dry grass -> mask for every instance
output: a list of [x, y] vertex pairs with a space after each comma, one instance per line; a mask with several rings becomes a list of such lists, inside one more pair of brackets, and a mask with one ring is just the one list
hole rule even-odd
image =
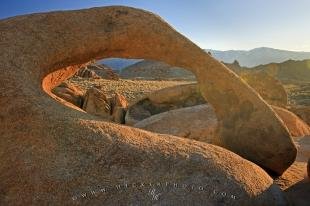
[[131, 103], [141, 98], [147, 94], [160, 89], [167, 87], [184, 84], [193, 83], [192, 81], [178, 80], [135, 80], [121, 79], [117, 81], [113, 80], [101, 79], [90, 79], [84, 78], [74, 77], [67, 80], [67, 81], [80, 88], [84, 91], [93, 86], [97, 87], [101, 90], [109, 95], [114, 92], [117, 92], [125, 96], [130, 103]]

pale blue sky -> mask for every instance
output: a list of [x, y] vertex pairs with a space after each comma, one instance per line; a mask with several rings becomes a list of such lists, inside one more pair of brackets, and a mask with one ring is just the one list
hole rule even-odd
[[158, 14], [162, 17], [179, 31], [203, 48], [208, 48], [224, 50], [231, 49], [250, 49], [263, 46], [283, 49], [305, 51], [310, 51], [310, 0], [103, 0], [99, 1], [81, 0], [1, 0], [0, 5], [0, 19], [16, 15], [37, 12], [42, 12], [54, 10], [64, 10], [85, 8], [112, 5], [126, 5], [146, 9]]

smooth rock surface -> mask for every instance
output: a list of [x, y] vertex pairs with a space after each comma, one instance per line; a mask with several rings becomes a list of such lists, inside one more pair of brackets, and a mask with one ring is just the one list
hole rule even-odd
[[142, 120], [154, 115], [164, 112], [180, 108], [193, 106], [201, 104], [205, 104], [205, 99], [201, 95], [198, 88], [196, 83], [192, 84], [188, 84], [175, 86], [166, 88], [153, 92], [149, 94], [144, 98], [143, 98], [132, 105], [130, 105], [126, 114], [125, 121], [127, 125], [133, 125], [137, 123]]
[[[214, 107], [220, 122], [219, 126], [222, 143], [239, 154], [248, 158], [259, 156], [257, 163], [278, 173], [282, 173], [294, 161], [296, 149], [286, 128], [267, 104], [246, 84], [224, 66], [176, 31], [156, 15], [142, 10], [125, 7], [108, 7], [74, 11], [63, 11], [28, 15], [0, 20], [0, 71], [2, 75], [0, 83], [0, 103], [5, 106], [0, 108], [0, 178], [1, 192], [0, 205], [135, 205], [139, 204], [178, 205], [284, 205], [283, 194], [268, 175], [258, 166], [223, 148], [195, 141], [147, 132], [107, 122], [93, 115], [88, 114], [59, 103], [51, 90], [91, 60], [116, 56], [126, 58], [139, 58], [161, 60], [172, 65], [191, 69], [197, 76], [202, 93]], [[181, 185], [194, 185], [194, 190], [175, 190], [174, 183]], [[266, 153], [261, 138], [266, 138], [266, 144], [272, 145], [275, 153]], [[158, 201], [153, 202], [152, 195], [159, 196]], [[122, 185], [123, 192], [119, 192], [117, 185]], [[197, 191], [198, 186], [203, 186], [203, 192]], [[169, 187], [163, 186], [166, 182], [170, 183]], [[125, 184], [129, 184], [129, 188], [125, 188]]]
[[288, 109], [298, 116], [310, 126], [310, 107], [308, 106], [292, 106]]
[[301, 119], [293, 113], [283, 108], [275, 106], [273, 106], [274, 111], [275, 111], [284, 122], [292, 136], [295, 137], [301, 137], [305, 136], [310, 135], [310, 127]]
[[262, 98], [270, 104], [282, 107], [285, 107], [288, 103], [288, 96], [286, 91], [281, 82], [270, 75], [266, 72], [260, 71], [253, 71], [249, 72], [244, 72], [239, 75], [243, 79], [262, 96]]
[[[213, 77], [218, 78], [219, 84], [227, 89], [227, 91], [217, 93], [217, 89], [210, 90], [211, 85], [216, 85], [209, 82], [204, 82], [204, 84], [199, 84], [199, 88], [194, 84], [185, 85], [168, 88], [163, 89], [150, 94], [145, 98], [130, 106], [126, 114], [125, 121], [127, 125], [133, 125], [144, 119], [156, 114], [170, 110], [185, 107], [197, 105], [198, 103], [202, 104], [206, 101], [200, 101], [200, 90], [207, 100], [215, 110], [219, 124], [219, 132], [216, 144], [226, 148], [239, 154], [247, 159], [252, 161], [279, 174], [285, 170], [283, 167], [282, 171], [275, 169], [279, 167], [280, 162], [292, 163], [295, 159], [296, 153], [296, 149], [292, 141], [291, 137], [287, 137], [284, 131], [289, 132], [283, 125], [282, 121], [273, 113], [277, 120], [270, 118], [266, 118], [264, 122], [259, 118], [265, 115], [267, 108], [259, 109], [253, 107], [252, 97], [243, 103], [239, 103], [245, 94], [239, 91], [243, 90], [240, 88], [233, 92], [234, 83], [231, 89], [226, 88], [227, 82], [223, 81], [223, 77]], [[276, 133], [278, 123], [282, 125], [282, 135], [276, 137], [272, 134]], [[246, 133], [243, 124], [248, 124], [249, 128], [253, 128], [251, 132]], [[250, 93], [254, 92], [259, 99], [254, 101], [263, 102], [261, 98], [253, 89], [249, 88]], [[269, 125], [269, 127], [263, 128], [256, 125]], [[266, 142], [264, 145], [258, 144], [260, 140]], [[285, 156], [279, 154], [279, 150], [286, 154]], [[272, 108], [264, 102], [264, 104], [270, 109]], [[234, 136], [235, 132], [241, 135]], [[258, 122], [251, 121], [256, 118]], [[238, 108], [242, 110], [237, 113]], [[198, 75], [205, 75], [203, 72]], [[216, 96], [211, 96], [212, 92]], [[266, 136], [261, 136], [264, 132]], [[254, 147], [255, 143], [259, 145]], [[258, 135], [255, 139], [253, 136]], [[214, 78], [209, 81], [214, 81]], [[245, 83], [244, 87], [247, 87]], [[218, 107], [221, 107], [220, 111]]]
[[192, 139], [203, 142], [212, 143], [216, 135], [216, 130], [218, 123], [215, 113], [212, 107], [204, 104], [196, 106], [183, 108], [172, 110], [152, 116], [141, 121], [133, 126], [139, 128], [158, 133], [169, 134], [181, 137]]

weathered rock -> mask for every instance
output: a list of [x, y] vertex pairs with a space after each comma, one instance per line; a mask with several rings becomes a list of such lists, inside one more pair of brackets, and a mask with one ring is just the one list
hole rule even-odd
[[303, 121], [297, 116], [293, 113], [283, 108], [277, 107], [278, 106], [273, 106], [274, 111], [275, 111], [284, 122], [292, 136], [295, 137], [302, 137], [308, 135], [310, 135], [310, 127]]
[[128, 102], [124, 96], [116, 92], [113, 97], [111, 102], [112, 112], [113, 121], [119, 123], [124, 124], [125, 122], [125, 117], [128, 106]]
[[310, 184], [309, 180], [305, 179], [306, 175], [306, 162], [296, 162], [290, 166], [281, 176], [276, 178], [274, 182], [281, 187], [282, 191], [283, 189], [290, 206], [291, 205], [305, 206], [309, 205], [310, 199]]
[[294, 141], [296, 145], [298, 150], [297, 154], [296, 161], [299, 161], [306, 162], [310, 156], [310, 136], [306, 136], [302, 137], [296, 137], [295, 136]]
[[83, 68], [77, 71], [75, 75], [83, 78], [88, 78], [99, 79], [100, 77], [93, 71], [88, 68], [90, 66], [88, 65]]
[[206, 102], [201, 95], [197, 86], [197, 84], [186, 84], [184, 85], [180, 85], [166, 88], [153, 92], [149, 94], [144, 98], [129, 107], [125, 117], [125, 121], [127, 125], [133, 125], [144, 119], [156, 114], [175, 109], [203, 104]]
[[[135, 104], [129, 107], [127, 114], [126, 112], [125, 122], [129, 125], [133, 125], [144, 119], [156, 114], [178, 108], [189, 106], [193, 106], [199, 104], [203, 104], [205, 101], [201, 99], [198, 88], [196, 84], [191, 84], [187, 85], [177, 86], [160, 90], [150, 94], [145, 98], [139, 101]], [[226, 139], [224, 142], [222, 134], [217, 134], [216, 142], [213, 143], [229, 149], [239, 154], [243, 153], [245, 158], [254, 162], [259, 163], [264, 153], [274, 157], [278, 150], [272, 147], [268, 147], [272, 144], [278, 145], [281, 148], [286, 146], [291, 147], [293, 143], [289, 142], [277, 141], [273, 138], [261, 137], [263, 141], [270, 141], [270, 144], [266, 144], [262, 149], [262, 154], [258, 152], [257, 148], [253, 148], [253, 152], [258, 156], [254, 156], [250, 151], [246, 152], [239, 148], [243, 143], [245, 147], [249, 148], [250, 147], [245, 145], [248, 143], [238, 136], [233, 140]], [[237, 116], [236, 118], [246, 119], [250, 120], [252, 116], [248, 114], [255, 111], [251, 104], [246, 103], [241, 107], [245, 110], [242, 118]], [[232, 118], [230, 123], [226, 121], [224, 128], [230, 127], [236, 129], [235, 126], [241, 124], [241, 120], [234, 122]], [[233, 104], [239, 101], [238, 96], [234, 96], [230, 100]], [[217, 104], [221, 104], [224, 102], [230, 103], [226, 98], [221, 97], [223, 102], [217, 102]], [[217, 112], [217, 116], [219, 120], [219, 129], [223, 128], [221, 121]], [[259, 128], [253, 123], [253, 131], [257, 130]], [[269, 167], [277, 167], [278, 163], [275, 161], [273, 166]], [[273, 131], [275, 127], [271, 126], [268, 130]], [[228, 113], [233, 108], [227, 108]], [[242, 133], [243, 129], [240, 125], [240, 132]], [[222, 94], [225, 96], [229, 95], [231, 91], [226, 94]], [[283, 160], [283, 154], [279, 159]], [[239, 145], [237, 141], [243, 142]], [[272, 160], [268, 158], [267, 162]], [[212, 104], [213, 98], [210, 103]], [[251, 133], [247, 134], [251, 136]], [[214, 107], [216, 112], [216, 107]], [[276, 153], [272, 155], [271, 153]]]
[[[206, 104], [195, 106], [172, 110], [154, 115], [147, 113], [149, 115], [145, 115], [145, 118], [140, 114], [141, 121], [135, 123], [133, 126], [139, 128], [154, 132], [173, 135], [197, 140], [208, 143], [216, 144], [216, 140], [217, 136], [215, 131], [218, 125], [218, 121], [215, 113], [212, 107]], [[310, 138], [304, 136], [310, 135], [310, 130], [307, 124], [306, 124], [295, 115], [287, 110], [276, 106], [271, 106], [274, 110], [284, 122], [284, 123], [288, 128], [292, 136], [297, 137], [301, 137]], [[301, 147], [298, 142], [303, 138], [295, 138], [294, 140], [299, 148], [300, 148], [298, 153], [302, 154], [302, 160], [306, 154], [306, 156], [310, 154], [306, 148], [304, 143]], [[133, 112], [134, 114], [139, 113], [137, 111]], [[297, 155], [298, 157], [301, 155]]]
[[109, 67], [105, 65], [101, 65], [93, 63], [93, 64], [88, 65], [87, 68], [101, 78], [105, 79], [114, 80], [119, 80], [119, 75], [116, 73]]
[[213, 139], [216, 135], [216, 130], [218, 123], [215, 113], [212, 107], [209, 105], [203, 104], [205, 105], [201, 105], [190, 107], [182, 108], [165, 112], [152, 116], [141, 121], [135, 124], [134, 127], [141, 128], [150, 131], [158, 133], [169, 134], [177, 136], [196, 140], [209, 143], [213, 143]]
[[310, 180], [310, 157], [308, 160], [307, 167], [307, 171], [308, 177]]
[[86, 91], [82, 109], [86, 111], [88, 113], [99, 116], [103, 118], [105, 118], [110, 119], [110, 118], [112, 111], [110, 99], [101, 91], [100, 90], [93, 87]]
[[298, 116], [310, 126], [310, 107], [308, 106], [290, 106], [289, 109], [291, 111]]
[[83, 95], [84, 95], [82, 90], [75, 86], [66, 82], [64, 82], [59, 85], [59, 86], [54, 88], [52, 91], [54, 94], [63, 99], [71, 103], [76, 106], [81, 108], [83, 104]]
[[[223, 148], [191, 140], [152, 133], [107, 122], [95, 116], [66, 107], [47, 95], [55, 97], [50, 90], [72, 75], [86, 62], [107, 57], [140, 58], [161, 60], [173, 65], [191, 69], [196, 74], [204, 95], [214, 107], [220, 122], [220, 135], [228, 147], [248, 158], [258, 156], [257, 164], [281, 173], [291, 164], [297, 152], [286, 128], [267, 104], [233, 73], [194, 44], [178, 33], [162, 20], [152, 13], [132, 8], [122, 7], [106, 7], [75, 11], [63, 11], [28, 15], [0, 20], [0, 71], [2, 75], [0, 85], [0, 111], [0, 163], [1, 205], [70, 205], [74, 204], [87, 205], [148, 205], [152, 204], [165, 205], [211, 205], [276, 205], [283, 204], [283, 196], [279, 188], [274, 185], [271, 178], [258, 166]], [[181, 185], [194, 185], [194, 190], [175, 190], [174, 183]], [[265, 153], [265, 144], [258, 144], [267, 136], [266, 144], [274, 149], [275, 153]], [[154, 193], [159, 195], [158, 202], [151, 201]], [[122, 185], [123, 193], [117, 190], [117, 185]], [[236, 137], [238, 142], [245, 140], [242, 144], [233, 141]], [[203, 192], [199, 191], [199, 186], [203, 186]]]
[[280, 81], [276, 79], [267, 73], [262, 71], [254, 71], [256, 72], [250, 71], [252, 72], [244, 72], [240, 73], [241, 78], [243, 79], [253, 88], [260, 94], [262, 98], [270, 104], [282, 107], [285, 107], [288, 103], [288, 96], [283, 86]]
[[303, 180], [306, 176], [306, 162], [295, 162], [280, 176], [275, 178], [274, 180], [277, 185], [283, 190], [285, 190], [291, 187], [297, 183]]

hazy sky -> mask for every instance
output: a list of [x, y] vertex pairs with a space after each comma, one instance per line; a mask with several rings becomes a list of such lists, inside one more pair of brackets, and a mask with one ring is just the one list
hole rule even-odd
[[263, 46], [283, 49], [305, 51], [310, 51], [310, 0], [95, 0], [0, 0], [0, 19], [16, 15], [54, 10], [63, 10], [85, 8], [110, 5], [126, 5], [146, 9], [158, 14], [162, 17], [179, 31], [203, 48], [208, 48], [224, 50], [231, 49], [250, 49]]

